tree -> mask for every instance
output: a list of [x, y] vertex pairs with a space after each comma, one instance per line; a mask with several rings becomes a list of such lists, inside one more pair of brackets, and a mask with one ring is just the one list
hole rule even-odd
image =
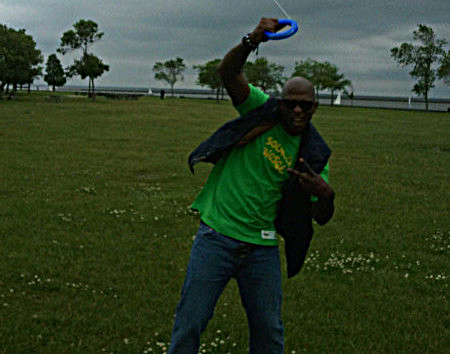
[[218, 69], [222, 59], [215, 59], [210, 61], [203, 65], [199, 65], [192, 67], [198, 71], [198, 75], [197, 84], [204, 86], [210, 87], [212, 90], [216, 90], [216, 100], [219, 101], [219, 95], [222, 91], [223, 94], [224, 87], [223, 83], [218, 72]]
[[13, 86], [13, 95], [17, 89], [17, 85], [21, 85], [28, 84], [28, 90], [36, 77], [41, 75], [42, 68], [38, 65], [43, 62], [43, 57], [40, 51], [36, 47], [36, 43], [30, 35], [27, 35], [25, 29], [15, 30], [4, 25], [0, 25], [0, 91], [1, 93], [6, 85], [8, 91], [9, 84]]
[[319, 91], [323, 89], [323, 82], [321, 72], [322, 72], [321, 68], [322, 64], [315, 60], [309, 59], [303, 60], [295, 63], [294, 71], [291, 77], [295, 77], [298, 76], [303, 77], [307, 79], [314, 85], [317, 98], [319, 101]]
[[257, 58], [254, 63], [249, 61], [245, 63], [244, 67], [244, 71], [247, 78], [250, 83], [261, 88], [265, 93], [269, 90], [278, 90], [278, 86], [282, 86], [285, 80], [283, 76], [284, 67], [278, 65], [274, 63], [269, 63], [266, 58]]
[[[31, 85], [34, 81], [37, 78], [41, 76], [42, 76], [42, 69], [44, 69], [40, 66], [36, 66], [38, 67], [33, 67], [29, 68], [29, 69], [26, 76], [24, 78], [20, 83], [21, 85], [23, 84], [27, 84], [28, 86], [28, 93], [30, 93], [31, 89]], [[42, 59], [41, 63], [43, 61], [43, 57]]]
[[336, 91], [343, 91], [348, 95], [347, 87], [351, 87], [351, 81], [344, 78], [344, 74], [339, 74], [336, 66], [326, 61], [322, 67], [323, 83], [323, 89], [329, 88], [331, 92], [331, 105], [333, 105], [334, 93]]
[[182, 58], [176, 57], [178, 58], [170, 60], [163, 62], [158, 62], [153, 66], [153, 70], [155, 73], [154, 79], [158, 80], [162, 80], [167, 82], [171, 86], [172, 96], [174, 93], [173, 88], [175, 84], [179, 79], [184, 80], [183, 72], [186, 68]]
[[44, 76], [44, 80], [47, 84], [52, 86], [54, 92], [56, 86], [62, 86], [66, 83], [66, 79], [63, 68], [60, 61], [55, 54], [50, 54], [47, 60], [46, 67], [46, 75]]
[[71, 76], [75, 73], [81, 77], [82, 79], [89, 78], [89, 88], [92, 84], [92, 97], [95, 101], [95, 90], [94, 79], [101, 76], [105, 71], [109, 71], [109, 66], [103, 63], [101, 59], [92, 54], [87, 54], [80, 59], [75, 61], [74, 65], [70, 66], [68, 70], [68, 75]]
[[83, 53], [83, 56], [88, 54], [88, 49], [90, 45], [99, 40], [103, 37], [104, 33], [102, 32], [98, 32], [98, 24], [90, 20], [80, 20], [73, 25], [75, 30], [71, 30], [64, 32], [61, 41], [60, 47], [57, 51], [64, 55], [68, 52], [74, 50], [81, 48]]
[[413, 65], [413, 69], [409, 73], [411, 77], [418, 79], [413, 88], [412, 91], [419, 95], [424, 95], [426, 106], [426, 110], [428, 110], [428, 99], [429, 91], [433, 88], [436, 75], [436, 70], [431, 66], [442, 56], [446, 54], [443, 47], [448, 41], [441, 39], [437, 39], [432, 28], [419, 23], [418, 30], [413, 31], [413, 39], [420, 44], [416, 45], [409, 43], [402, 43], [399, 47], [391, 48], [391, 55], [398, 64], [403, 67]]
[[444, 80], [444, 83], [448, 86], [450, 86], [450, 49], [448, 52], [444, 54], [441, 60], [441, 64], [437, 72], [437, 74], [439, 78]]
[[[74, 30], [70, 30], [63, 33], [61, 40], [60, 47], [57, 51], [64, 55], [70, 51], [80, 49], [82, 50], [82, 58], [74, 60], [74, 64], [68, 68], [69, 77], [75, 75], [79, 75], [83, 79], [87, 77], [89, 78], [89, 84], [88, 95], [94, 97], [95, 99], [94, 78], [101, 76], [104, 71], [108, 71], [109, 67], [101, 62], [101, 60], [88, 52], [90, 46], [103, 37], [104, 33], [102, 32], [98, 32], [98, 25], [94, 21], [88, 20], [80, 20], [74, 24]], [[92, 95], [91, 92], [91, 84], [92, 86]], [[100, 70], [101, 67], [104, 70]]]
[[330, 89], [331, 93], [331, 104], [333, 104], [333, 96], [335, 91], [343, 90], [347, 93], [346, 87], [351, 85], [350, 80], [344, 79], [344, 74], [339, 74], [336, 66], [326, 61], [324, 62], [320, 62], [308, 58], [307, 60], [303, 60], [299, 62], [296, 62], [292, 77], [296, 76], [300, 76], [305, 78], [312, 82], [315, 88], [317, 99], [319, 99], [319, 91], [323, 90]]

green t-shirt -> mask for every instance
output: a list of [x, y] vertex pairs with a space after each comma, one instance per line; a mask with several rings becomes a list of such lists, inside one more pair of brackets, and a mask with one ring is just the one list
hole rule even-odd
[[[281, 187], [283, 183], [288, 177], [287, 168], [293, 166], [300, 146], [300, 136], [292, 136], [285, 132], [281, 125], [277, 125], [261, 135], [246, 145], [234, 148], [229, 155], [220, 159], [213, 168], [202, 190], [192, 204], [192, 208], [198, 210], [203, 221], [216, 230], [224, 235], [250, 243], [269, 246], [277, 244], [274, 222], [276, 215], [276, 206], [282, 196]], [[243, 115], [266, 101], [269, 96], [250, 85], [250, 95], [244, 103], [235, 108]]]

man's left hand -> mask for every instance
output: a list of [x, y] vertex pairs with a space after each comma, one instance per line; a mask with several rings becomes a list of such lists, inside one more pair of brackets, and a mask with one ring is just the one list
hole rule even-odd
[[332, 189], [319, 174], [315, 173], [306, 161], [302, 158], [300, 158], [299, 161], [302, 168], [306, 172], [300, 172], [292, 168], [288, 168], [287, 171], [290, 174], [296, 176], [299, 183], [304, 189], [308, 193], [312, 195], [316, 196], [320, 199], [328, 199], [332, 198], [334, 193]]
[[300, 172], [294, 169], [290, 168], [286, 171], [296, 177], [299, 183], [304, 189], [308, 193], [317, 197], [319, 201], [311, 203], [311, 214], [313, 218], [318, 224], [323, 225], [327, 223], [332, 218], [334, 211], [334, 191], [324, 180], [319, 174], [315, 173], [306, 161], [300, 157], [299, 161], [303, 170], [307, 172]]

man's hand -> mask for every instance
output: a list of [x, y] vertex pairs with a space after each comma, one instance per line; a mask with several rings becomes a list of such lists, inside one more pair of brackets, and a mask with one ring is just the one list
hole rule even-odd
[[281, 25], [279, 24], [277, 19], [275, 18], [261, 18], [261, 19], [258, 25], [250, 34], [250, 38], [254, 43], [258, 44], [262, 42], [264, 42], [268, 40], [267, 36], [263, 33], [266, 31], [271, 32], [276, 32], [282, 29], [286, 25]]
[[316, 196], [320, 199], [330, 199], [334, 193], [332, 189], [319, 174], [315, 173], [306, 161], [302, 158], [300, 158], [299, 161], [302, 167], [305, 172], [300, 172], [294, 169], [290, 168], [287, 169], [287, 172], [297, 177], [300, 184], [304, 189], [308, 193], [312, 195]]
[[[242, 72], [243, 67], [251, 51], [249, 48], [240, 43], [240, 44], [231, 49], [225, 56], [219, 67], [219, 74], [226, 89], [228, 94], [231, 98], [234, 105], [236, 106], [244, 102], [247, 98], [250, 92], [247, 79]], [[284, 25], [279, 25], [277, 19], [271, 18], [262, 18], [257, 26], [249, 35], [250, 39], [255, 45], [268, 40], [267, 36], [264, 33], [264, 31], [276, 32], [284, 27]]]
[[300, 172], [291, 168], [286, 169], [288, 173], [295, 176], [300, 184], [306, 192], [319, 198], [318, 201], [312, 203], [312, 208], [311, 213], [315, 221], [322, 225], [328, 222], [331, 218], [334, 212], [334, 191], [324, 180], [319, 174], [315, 173], [306, 161], [301, 157], [299, 161], [303, 170], [307, 172]]

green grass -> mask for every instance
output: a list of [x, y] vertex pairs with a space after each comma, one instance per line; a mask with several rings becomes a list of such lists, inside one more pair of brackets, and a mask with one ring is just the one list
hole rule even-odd
[[[44, 93], [20, 94], [15, 101], [0, 101], [0, 353], [162, 353], [169, 342], [174, 313], [198, 220], [188, 207], [202, 186], [211, 167], [207, 165], [197, 166], [195, 175], [189, 174], [187, 155], [219, 125], [236, 115], [230, 103], [198, 100], [142, 98], [136, 101], [115, 101], [99, 97], [94, 104], [81, 96], [63, 95], [61, 104], [46, 102]], [[287, 353], [445, 353], [450, 345], [448, 299], [450, 239], [450, 120], [448, 114], [337, 107], [321, 107], [313, 120], [332, 148], [331, 181], [337, 194], [335, 217], [325, 227], [318, 226], [306, 264], [301, 273], [291, 280], [284, 279], [283, 317]], [[212, 353], [246, 353], [248, 337], [246, 321], [235, 282], [231, 282], [220, 299], [214, 316], [202, 338], [203, 349]]]

